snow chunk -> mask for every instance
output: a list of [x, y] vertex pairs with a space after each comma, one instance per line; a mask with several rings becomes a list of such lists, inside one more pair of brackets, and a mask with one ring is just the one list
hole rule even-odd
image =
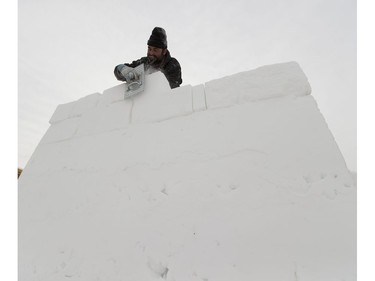
[[210, 108], [224, 107], [242, 103], [285, 96], [302, 96], [311, 94], [311, 88], [305, 75], [299, 65], [295, 62], [284, 63], [271, 65], [261, 67], [254, 70], [240, 73], [230, 76], [208, 82], [205, 85], [205, 89], [207, 101], [207, 107]]

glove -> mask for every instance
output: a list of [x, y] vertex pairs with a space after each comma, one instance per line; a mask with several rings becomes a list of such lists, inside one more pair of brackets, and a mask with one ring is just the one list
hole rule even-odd
[[114, 74], [117, 79], [117, 80], [122, 81], [126, 81], [125, 77], [121, 71], [123, 69], [128, 67], [123, 64], [119, 64], [121, 65], [117, 65], [114, 70]]
[[136, 79], [138, 79], [138, 75], [135, 73], [133, 68], [123, 64], [117, 65], [114, 72], [117, 79], [121, 81], [125, 81], [128, 83]]

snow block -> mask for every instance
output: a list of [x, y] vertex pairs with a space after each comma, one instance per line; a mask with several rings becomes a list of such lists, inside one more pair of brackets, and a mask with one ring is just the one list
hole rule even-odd
[[175, 117], [181, 116], [192, 113], [192, 87], [189, 85], [181, 87], [168, 91], [160, 95], [149, 95], [140, 101], [135, 101], [132, 114], [132, 122], [136, 123], [139, 122], [150, 122], [161, 121], [169, 119]]
[[145, 76], [145, 87], [144, 94], [140, 94], [139, 96], [145, 96], [145, 94], [149, 92], [150, 94], [154, 95], [158, 95], [167, 92], [171, 90], [168, 82], [165, 76], [165, 75], [160, 72], [156, 72]]
[[75, 102], [71, 102], [69, 103], [58, 105], [49, 122], [51, 124], [53, 124], [61, 121], [66, 119], [74, 117], [72, 113]]
[[84, 114], [89, 110], [96, 107], [98, 103], [102, 96], [100, 93], [95, 93], [90, 95], [89, 95], [80, 99], [74, 103], [74, 106], [72, 111], [72, 115], [77, 116], [81, 116]]
[[74, 137], [78, 129], [80, 118], [79, 116], [76, 116], [76, 118], [69, 118], [56, 123], [53, 123], [49, 128], [46, 133], [43, 137], [41, 141], [41, 145], [42, 144], [64, 141]]
[[203, 84], [195, 86], [194, 86], [192, 90], [193, 96], [193, 111], [200, 111], [205, 110], [207, 109], [206, 102], [205, 89]]
[[55, 123], [60, 122], [66, 119], [80, 117], [85, 113], [85, 111], [93, 107], [95, 107], [98, 102], [99, 98], [100, 100], [101, 94], [99, 93], [94, 93], [78, 100], [79, 101], [71, 102], [66, 104], [58, 105], [58, 106], [50, 120], [50, 124], [54, 124]]
[[130, 100], [125, 101], [132, 104], [131, 121], [133, 123], [140, 123], [160, 121], [192, 113], [192, 89], [191, 85], [188, 85], [171, 90], [169, 85], [164, 75], [160, 72], [156, 72], [151, 75], [146, 76], [146, 85], [144, 93], [135, 96]]
[[230, 106], [238, 104], [260, 100], [285, 96], [302, 96], [311, 94], [311, 88], [305, 75], [299, 65], [295, 62], [290, 62], [273, 65], [264, 66], [254, 70], [237, 74], [208, 82], [205, 85], [205, 89], [208, 108], [213, 108]]
[[[168, 280], [217, 281], [240, 280], [341, 280], [356, 281], [356, 187], [337, 145], [309, 90], [308, 82], [296, 63], [289, 63], [264, 67], [207, 83], [207, 87], [189, 85], [171, 90], [161, 73], [147, 76], [149, 87], [142, 94], [123, 100], [123, 84], [110, 89], [102, 95], [91, 96], [61, 107], [55, 112], [53, 122], [19, 178], [19, 281], [102, 280]], [[209, 94], [207, 110], [203, 100], [208, 88]]]
[[76, 136], [83, 136], [101, 133], [108, 131], [116, 130], [127, 127], [130, 123], [130, 119], [129, 112], [130, 108], [128, 104], [121, 102], [115, 102], [107, 106], [100, 108], [96, 108], [92, 110], [85, 113], [80, 120], [79, 127], [77, 131]]
[[124, 95], [126, 88], [125, 82], [121, 84], [111, 88], [104, 91], [101, 99], [99, 103], [100, 108], [101, 107], [110, 105], [117, 102], [123, 102], [124, 98]]

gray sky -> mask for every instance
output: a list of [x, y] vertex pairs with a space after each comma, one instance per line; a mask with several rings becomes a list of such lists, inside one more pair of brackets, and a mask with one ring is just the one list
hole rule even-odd
[[259, 67], [264, 65], [290, 61], [297, 61], [305, 72], [312, 87], [312, 93], [340, 148], [350, 170], [356, 171], [356, 121], [356, 0], [297, 0], [189, 1], [169, 0], [165, 1], [91, 0], [19, 0], [19, 100], [18, 114], [19, 118], [19, 166], [23, 168], [49, 126], [48, 122], [58, 104], [67, 103], [96, 92], [101, 92], [120, 83], [113, 76], [114, 65], [138, 59], [146, 54], [147, 41], [154, 26], [161, 26], [167, 31], [170, 54], [178, 59], [182, 67], [184, 85], [196, 85], [214, 79]]

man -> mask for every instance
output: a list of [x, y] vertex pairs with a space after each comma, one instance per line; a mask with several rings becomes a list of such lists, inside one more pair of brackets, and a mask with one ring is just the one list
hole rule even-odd
[[145, 73], [150, 74], [157, 71], [161, 71], [165, 76], [169, 83], [171, 88], [179, 87], [182, 82], [181, 73], [181, 68], [179, 63], [176, 59], [171, 56], [167, 47], [167, 37], [166, 33], [164, 29], [160, 27], [155, 27], [147, 43], [148, 45], [147, 57], [142, 57], [141, 59], [134, 61], [130, 63], [121, 64], [115, 67], [114, 72], [117, 79], [121, 81], [125, 81], [124, 77], [121, 73], [121, 69], [125, 66], [131, 67], [133, 68], [138, 66], [143, 63], [145, 68]]

